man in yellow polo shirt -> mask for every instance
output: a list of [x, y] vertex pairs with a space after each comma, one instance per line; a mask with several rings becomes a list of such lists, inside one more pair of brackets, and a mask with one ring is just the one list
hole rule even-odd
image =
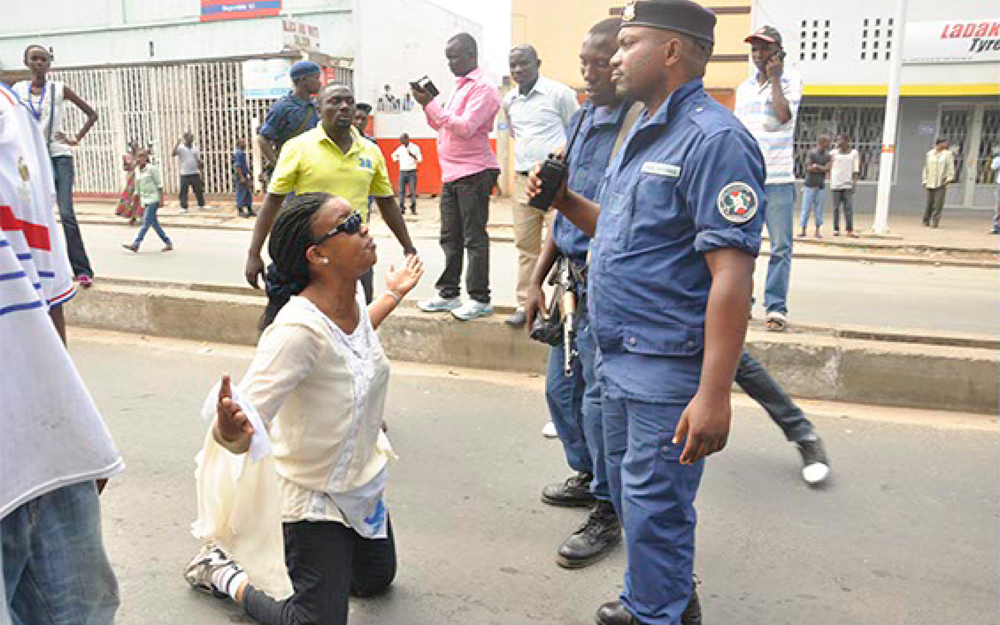
[[[258, 279], [264, 272], [261, 250], [285, 198], [290, 193], [325, 192], [345, 198], [367, 223], [369, 217], [368, 196], [373, 197], [385, 222], [401, 244], [406, 255], [416, 254], [390, 183], [384, 158], [377, 146], [361, 136], [353, 126], [355, 111], [355, 98], [350, 88], [343, 85], [329, 85], [319, 92], [321, 123], [313, 129], [298, 136], [284, 144], [256, 223], [245, 269], [246, 278], [253, 288], [258, 288]], [[373, 290], [373, 271], [361, 278], [367, 300], [371, 302]]]

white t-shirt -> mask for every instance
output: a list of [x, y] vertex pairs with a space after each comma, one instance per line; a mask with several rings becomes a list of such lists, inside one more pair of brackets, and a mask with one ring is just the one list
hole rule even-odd
[[54, 218], [55, 193], [49, 156], [38, 124], [13, 92], [0, 85], [0, 477], [0, 518], [38, 496], [75, 483], [110, 477], [124, 469], [124, 464], [97, 409], [74, 366], [48, 314], [50, 307], [63, 304], [76, 294], [62, 233]]
[[786, 184], [795, 182], [793, 166], [794, 140], [794, 132], [803, 90], [803, 84], [800, 76], [786, 67], [781, 76], [781, 90], [789, 104], [791, 119], [783, 124], [778, 121], [773, 107], [771, 83], [759, 84], [756, 71], [738, 87], [734, 113], [755, 138], [765, 159], [766, 171], [766, 184]]
[[418, 163], [422, 162], [422, 154], [419, 146], [412, 142], [405, 146], [403, 145], [398, 146], [391, 156], [392, 160], [399, 163], [400, 171], [413, 171], [417, 169]]
[[14, 91], [28, 107], [33, 118], [38, 122], [43, 136], [48, 145], [48, 151], [51, 156], [72, 156], [72, 147], [56, 138], [64, 130], [65, 106], [65, 84], [60, 81], [54, 81], [48, 80], [45, 85], [42, 94], [36, 95], [31, 93], [31, 81], [23, 81], [16, 83], [13, 87]]
[[193, 143], [190, 148], [183, 143], [177, 146], [177, 155], [179, 162], [180, 175], [192, 175], [199, 174], [199, 169], [200, 153], [197, 147]]
[[853, 175], [860, 172], [860, 157], [857, 150], [852, 149], [846, 154], [841, 152], [839, 148], [835, 148], [829, 153], [831, 158], [830, 185], [831, 190], [837, 190], [848, 189], [853, 186]]

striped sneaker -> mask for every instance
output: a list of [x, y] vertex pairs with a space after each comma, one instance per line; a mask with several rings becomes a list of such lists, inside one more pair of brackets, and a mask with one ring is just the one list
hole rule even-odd
[[212, 582], [213, 573], [223, 568], [232, 567], [234, 575], [242, 571], [238, 564], [229, 557], [221, 548], [210, 543], [203, 546], [196, 556], [192, 559], [185, 569], [184, 576], [193, 589], [221, 598], [229, 597], [225, 591], [216, 587]]

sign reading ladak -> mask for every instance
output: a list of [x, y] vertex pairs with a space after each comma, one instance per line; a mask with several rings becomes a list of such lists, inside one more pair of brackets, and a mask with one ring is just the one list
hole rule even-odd
[[281, 0], [201, 0], [201, 22], [253, 18], [281, 15]]
[[945, 63], [1000, 62], [1000, 20], [996, 19], [919, 22], [908, 22], [906, 26], [903, 63]]

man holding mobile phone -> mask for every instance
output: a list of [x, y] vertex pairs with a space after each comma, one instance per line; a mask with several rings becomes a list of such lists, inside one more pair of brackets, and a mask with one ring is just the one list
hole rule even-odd
[[787, 302], [792, 256], [793, 224], [793, 210], [795, 202], [795, 178], [793, 168], [795, 123], [803, 89], [801, 77], [784, 67], [784, 53], [780, 31], [771, 26], [763, 26], [744, 40], [751, 45], [751, 56], [757, 71], [738, 87], [734, 113], [756, 139], [765, 159], [767, 174], [765, 189], [766, 201], [766, 227], [770, 241], [771, 253], [766, 281], [764, 298], [767, 330], [780, 332], [786, 329], [788, 310]]

